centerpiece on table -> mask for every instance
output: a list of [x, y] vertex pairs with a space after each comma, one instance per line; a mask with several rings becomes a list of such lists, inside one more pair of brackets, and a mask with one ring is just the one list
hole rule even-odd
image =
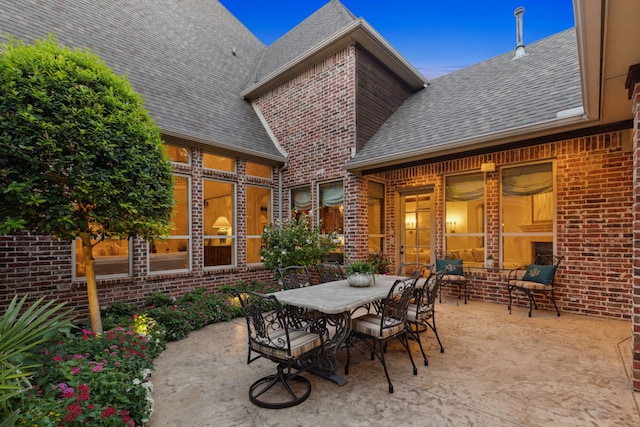
[[373, 265], [370, 262], [358, 260], [347, 265], [345, 269], [349, 285], [355, 287], [365, 287], [369, 286], [373, 283], [375, 270]]

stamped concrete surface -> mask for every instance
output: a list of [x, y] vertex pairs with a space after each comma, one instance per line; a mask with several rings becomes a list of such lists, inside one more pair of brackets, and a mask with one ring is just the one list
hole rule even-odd
[[[537, 310], [530, 319], [527, 308], [516, 306], [510, 316], [505, 305], [473, 301], [458, 306], [452, 298], [436, 304], [438, 330], [446, 352], [441, 354], [431, 332], [425, 338], [429, 366], [424, 366], [416, 342], [411, 342], [412, 353], [418, 367], [418, 375], [414, 377], [407, 355], [398, 343], [389, 345], [386, 357], [395, 392], [389, 395], [382, 367], [377, 360], [372, 361], [362, 346], [354, 349], [347, 384], [340, 386], [309, 373], [304, 374], [313, 384], [309, 399], [294, 408], [275, 410], [259, 408], [248, 400], [248, 387], [258, 378], [275, 372], [275, 364], [262, 358], [248, 365], [245, 319], [211, 325], [192, 333], [185, 339], [170, 344], [157, 360], [153, 375], [155, 410], [148, 427], [181, 426], [517, 426], [640, 426], [639, 393], [632, 391], [630, 377], [631, 351], [631, 323], [567, 314], [557, 317], [554, 312]], [[339, 363], [344, 364], [346, 352], [338, 353]]]

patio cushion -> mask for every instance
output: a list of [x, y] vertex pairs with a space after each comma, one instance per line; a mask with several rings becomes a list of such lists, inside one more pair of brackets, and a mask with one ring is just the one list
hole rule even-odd
[[[266, 342], [262, 344], [256, 341], [251, 342], [252, 349], [260, 353], [278, 358], [283, 360], [295, 358], [320, 346], [322, 342], [318, 334], [309, 332], [304, 330], [289, 330], [289, 335], [291, 346], [291, 355], [289, 355], [286, 346], [286, 338], [284, 328], [269, 334], [271, 342]], [[281, 344], [282, 348], [276, 348]]]
[[383, 329], [382, 336], [380, 332], [381, 322], [381, 317], [377, 315], [366, 315], [353, 320], [352, 325], [352, 331], [375, 337], [386, 338], [400, 332], [404, 327], [404, 323], [402, 322], [392, 327]]
[[518, 280], [514, 280], [510, 282], [510, 286], [513, 286], [519, 288], [527, 289], [535, 291], [550, 291], [552, 288], [552, 286], [548, 284], [545, 284], [533, 281]]
[[436, 262], [436, 271], [444, 270], [446, 273], [446, 275], [463, 275], [462, 264], [462, 259], [451, 260], [437, 259]]
[[556, 269], [556, 265], [544, 265], [530, 264], [521, 280], [535, 282], [543, 284], [548, 284], [553, 277]]

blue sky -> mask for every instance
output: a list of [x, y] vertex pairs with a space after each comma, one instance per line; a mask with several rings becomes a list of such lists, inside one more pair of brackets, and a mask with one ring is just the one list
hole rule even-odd
[[[429, 79], [482, 61], [515, 49], [516, 41], [516, 23], [513, 10], [521, 6], [525, 8], [523, 29], [525, 45], [574, 26], [574, 20], [572, 0], [345, 0], [341, 2], [357, 17], [362, 17], [380, 33], [395, 49]], [[237, 18], [265, 44], [270, 44], [325, 4], [329, 0], [220, 0]]]

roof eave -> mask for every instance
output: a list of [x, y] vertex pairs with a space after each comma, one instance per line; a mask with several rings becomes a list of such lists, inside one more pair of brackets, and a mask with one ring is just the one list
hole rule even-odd
[[415, 91], [422, 89], [428, 82], [426, 78], [405, 59], [378, 33], [363, 19], [360, 18], [298, 57], [285, 64], [258, 82], [241, 92], [241, 96], [247, 99], [252, 100], [286, 80], [306, 69], [323, 58], [353, 43], [358, 43], [400, 77]]
[[580, 69], [583, 103], [586, 116], [594, 120], [601, 118], [602, 66], [603, 44], [603, 17], [604, 9], [601, 1], [573, 0], [574, 17], [576, 26], [577, 47]]
[[506, 144], [520, 140], [545, 136], [560, 132], [570, 131], [583, 128], [594, 123], [584, 113], [564, 118], [548, 120], [531, 125], [513, 128], [502, 131], [454, 141], [405, 152], [359, 161], [355, 158], [343, 167], [349, 172], [357, 174], [370, 169], [376, 169], [399, 165], [416, 161], [460, 153], [468, 151]]

